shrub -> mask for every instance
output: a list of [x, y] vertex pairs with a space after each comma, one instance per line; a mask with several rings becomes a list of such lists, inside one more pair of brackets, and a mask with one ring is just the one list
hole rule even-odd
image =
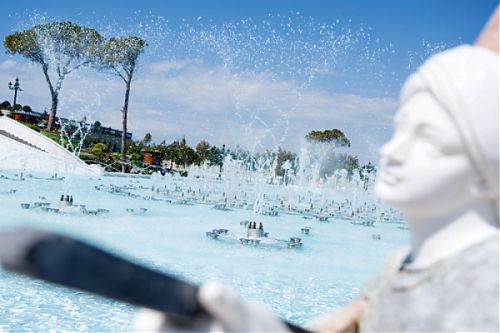
[[97, 160], [97, 156], [94, 155], [94, 154], [86, 152], [81, 152], [79, 155], [80, 159], [84, 160], [85, 161], [93, 161]]
[[40, 132], [40, 128], [35, 124], [24, 122], [22, 122], [22, 124], [37, 132]]
[[106, 144], [102, 143], [97, 143], [93, 145], [91, 149], [91, 153], [97, 155], [97, 156], [101, 155], [110, 151]]

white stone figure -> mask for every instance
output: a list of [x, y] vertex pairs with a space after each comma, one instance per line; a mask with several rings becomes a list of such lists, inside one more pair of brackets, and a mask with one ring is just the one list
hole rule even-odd
[[[460, 46], [432, 57], [409, 78], [402, 90], [401, 107], [395, 118], [395, 135], [381, 150], [381, 162], [375, 192], [383, 200], [402, 211], [407, 219], [411, 235], [411, 246], [394, 254], [377, 279], [367, 286], [361, 297], [343, 308], [327, 314], [311, 323], [308, 327], [317, 332], [374, 332], [498, 331], [499, 298], [498, 276], [499, 266], [498, 239], [499, 217], [499, 161], [498, 8], [484, 32], [497, 37], [481, 35], [475, 46]], [[283, 332], [288, 331], [272, 313], [261, 306], [243, 301], [220, 284], [209, 283], [202, 286], [198, 299], [210, 314], [185, 327], [174, 324], [166, 315], [143, 309], [136, 319], [135, 330], [208, 332], [221, 331], [244, 332]]]
[[498, 96], [498, 55], [486, 49], [464, 45], [432, 57], [408, 80], [402, 91], [402, 105], [395, 118], [395, 135], [381, 150], [381, 159], [379, 175], [375, 188], [376, 193], [381, 199], [402, 211], [406, 216], [412, 236], [412, 266], [428, 266], [496, 233], [498, 226], [498, 190], [499, 176], [498, 171], [499, 149]]
[[393, 254], [379, 277], [366, 286], [361, 298], [345, 308], [326, 315], [311, 323], [311, 328], [319, 332], [351, 332], [359, 330], [363, 332], [414, 332], [499, 331], [499, 97], [498, 8], [475, 46], [461, 46], [432, 57], [408, 79], [401, 92], [401, 106], [395, 118], [395, 135], [381, 150], [381, 161], [375, 189], [378, 197], [405, 213], [411, 236], [411, 247]]
[[499, 182], [498, 81], [499, 55], [481, 47], [461, 46], [432, 57], [408, 80], [402, 91], [401, 99], [402, 105], [395, 118], [395, 135], [381, 150], [381, 164], [375, 191], [380, 198], [404, 213], [410, 230], [411, 248], [402, 251], [391, 259], [380, 276], [365, 292], [367, 305], [361, 321], [361, 331], [498, 331], [498, 267], [498, 186]]

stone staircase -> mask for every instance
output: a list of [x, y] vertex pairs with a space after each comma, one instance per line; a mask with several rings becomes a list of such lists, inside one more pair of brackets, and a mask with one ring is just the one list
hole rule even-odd
[[[35, 153], [24, 162], [17, 162], [22, 164], [26, 162], [37, 170], [42, 169], [46, 166], [51, 172], [55, 168], [60, 168], [61, 172], [70, 172], [75, 174], [96, 175], [102, 175], [103, 169], [98, 165], [88, 165], [77, 156], [49, 138], [38, 132], [16, 121], [5, 116], [0, 116], [0, 138], [4, 138], [12, 141], [12, 144], [21, 144], [25, 147], [30, 149], [35, 149], [42, 153], [44, 157], [41, 165]], [[15, 151], [4, 151], [7, 155], [13, 153], [12, 159], [16, 160]], [[11, 144], [11, 150], [15, 149]], [[0, 159], [0, 163], [5, 162]], [[12, 165], [6, 163], [9, 167]]]
[[43, 152], [47, 152], [46, 151], [24, 140], [6, 131], [0, 129], [0, 135], [2, 135], [8, 138], [16, 141], [20, 143]]

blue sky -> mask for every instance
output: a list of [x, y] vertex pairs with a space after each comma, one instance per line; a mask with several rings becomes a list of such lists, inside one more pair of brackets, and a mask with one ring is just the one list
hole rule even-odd
[[[143, 56], [132, 89], [129, 127], [137, 140], [149, 131], [155, 141], [171, 141], [184, 135], [192, 145], [204, 138], [213, 144], [242, 145], [253, 150], [282, 147], [299, 151], [301, 138], [311, 129], [341, 128], [353, 142], [353, 151], [364, 160], [376, 160], [378, 147], [391, 135], [391, 118], [397, 107], [397, 96], [404, 78], [430, 54], [461, 43], [471, 43], [496, 5], [498, 1], [480, 0], [357, 1], [303, 0], [203, 1], [199, 0], [167, 1], [58, 1], [40, 1], [4, 2], [2, 6], [4, 15], [0, 31], [2, 39], [11, 32], [39, 22], [58, 20], [71, 20], [97, 29], [105, 35], [132, 33], [148, 39], [150, 45]], [[85, 69], [67, 78], [63, 86], [60, 114], [64, 116], [83, 117], [119, 127], [123, 90], [118, 80]], [[5, 82], [5, 89], [0, 89], [0, 100], [12, 99], [6, 83], [19, 75], [24, 88], [19, 101], [41, 111], [50, 104], [48, 91], [39, 67], [30, 65], [19, 56], [11, 56], [0, 53], [0, 83]]]

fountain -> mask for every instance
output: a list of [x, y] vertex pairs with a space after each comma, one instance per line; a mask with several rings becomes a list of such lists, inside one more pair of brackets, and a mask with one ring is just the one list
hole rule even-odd
[[[249, 155], [242, 159], [227, 153], [222, 167], [190, 166], [186, 178], [166, 172], [140, 177], [102, 172], [79, 162], [74, 155], [65, 151], [64, 158], [50, 155], [37, 141], [26, 136], [21, 138], [35, 147], [14, 140], [13, 145], [23, 147], [8, 155], [0, 164], [0, 182], [3, 219], [0, 225], [2, 229], [26, 224], [58, 230], [84, 239], [141, 263], [196, 283], [216, 279], [234, 287], [243, 297], [263, 302], [284, 318], [300, 324], [332, 308], [343, 305], [359, 293], [359, 286], [376, 272], [387, 252], [406, 241], [405, 224], [399, 213], [380, 204], [372, 195], [372, 173], [361, 180], [356, 170], [353, 175], [342, 169], [327, 177], [319, 177], [322, 161], [335, 147], [304, 145], [298, 161], [287, 160], [283, 165], [285, 173], [281, 180], [273, 173], [278, 162], [274, 155], [261, 152], [267, 149], [277, 151], [291, 136], [291, 115], [299, 109], [316, 77], [333, 70], [333, 63], [341, 60], [364, 34], [338, 25], [323, 25], [294, 15], [290, 26], [286, 17], [257, 24], [248, 20], [220, 26], [187, 23], [179, 29], [175, 42], [167, 45], [195, 54], [206, 63], [215, 62], [228, 72], [232, 95], [231, 113], [219, 121], [233, 125], [220, 135], [231, 143], [246, 141]], [[0, 296], [4, 301], [0, 309], [0, 318], [10, 318], [0, 324], [0, 329], [47, 331], [54, 329], [96, 331], [127, 331], [136, 309], [129, 306], [1, 273]], [[277, 89], [275, 94], [263, 99], [249, 93], [247, 83], [257, 84], [265, 82]], [[248, 279], [248, 266], [260, 279]], [[283, 96], [283, 90], [292, 92]]]
[[250, 221], [246, 220], [239, 223], [246, 228], [246, 235], [231, 232], [227, 229], [214, 229], [205, 233], [207, 237], [214, 239], [224, 240], [228, 242], [239, 240], [242, 245], [246, 245], [261, 246], [278, 249], [283, 247], [284, 244], [288, 248], [298, 248], [302, 247], [301, 239], [297, 237], [291, 237], [287, 240], [279, 239], [271, 237], [268, 232], [265, 232], [262, 222], [260, 222], [257, 228], [257, 221]]
[[[237, 182], [223, 172], [220, 180], [213, 179], [211, 173], [198, 170], [192, 176], [184, 177], [154, 175], [148, 178], [66, 176], [64, 181], [55, 182], [42, 173], [25, 171], [22, 182], [11, 170], [1, 170], [5, 177], [0, 180], [0, 188], [18, 189], [2, 195], [4, 221], [1, 228], [27, 224], [59, 230], [88, 239], [97, 244], [134, 258], [138, 261], [195, 282], [216, 278], [234, 286], [246, 297], [256, 297], [268, 304], [281, 314], [300, 323], [332, 306], [339, 305], [357, 293], [357, 286], [374, 271], [387, 251], [406, 240], [404, 221], [398, 213], [381, 205], [372, 198], [371, 192], [360, 188], [355, 203], [347, 181], [342, 185], [347, 189], [340, 191], [324, 185], [320, 190], [310, 190], [293, 185], [252, 183], [243, 178]], [[51, 289], [42, 284], [31, 286], [31, 282], [10, 276], [0, 289], [0, 295], [9, 296], [12, 285], [16, 285], [17, 294], [25, 296], [23, 303], [7, 303], [6, 308], [19, 309], [19, 316], [36, 314], [42, 318], [46, 310], [38, 306], [49, 302], [59, 309], [58, 304], [78, 308], [77, 312], [62, 311], [53, 324], [43, 321], [32, 328], [42, 329], [54, 325], [61, 327], [74, 327], [75, 323], [84, 322], [87, 328], [111, 329], [126, 328], [134, 310], [128, 307], [103, 301], [96, 302], [93, 298], [61, 289]], [[308, 281], [314, 281], [306, 296], [300, 296], [302, 305], [279, 304], [281, 297], [271, 291], [285, 288], [291, 292]], [[259, 273], [261, 283], [265, 283], [266, 296], [254, 292], [264, 286], [244, 282], [243, 273], [249, 264]], [[117, 322], [102, 321], [96, 313], [111, 315], [111, 311], [121, 319]], [[54, 193], [65, 193], [62, 201], [44, 199], [54, 197]], [[7, 327], [27, 327], [12, 319]], [[335, 287], [327, 292], [323, 287], [333, 283]], [[284, 266], [278, 263], [283, 260], [294, 261]], [[290, 278], [289, 271], [301, 271]], [[35, 299], [26, 296], [32, 293], [39, 295]], [[262, 198], [264, 205], [251, 198]], [[216, 205], [226, 209], [213, 209]], [[369, 223], [368, 228], [358, 228]]]

